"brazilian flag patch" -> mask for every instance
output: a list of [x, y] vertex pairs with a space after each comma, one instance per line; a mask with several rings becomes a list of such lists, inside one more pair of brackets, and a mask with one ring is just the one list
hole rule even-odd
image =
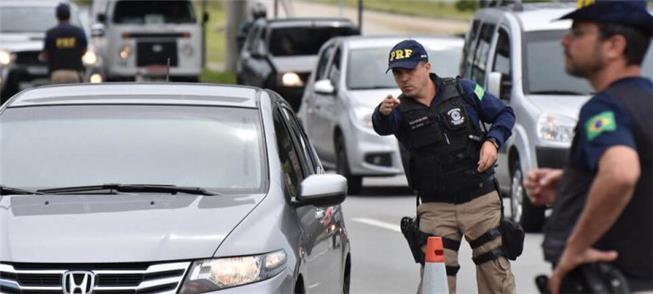
[[474, 91], [474, 92], [479, 100], [479, 101], [483, 99], [485, 92], [485, 91], [480, 85], [476, 84]]
[[615, 131], [617, 126], [616, 125], [614, 114], [612, 111], [606, 111], [596, 115], [592, 117], [586, 121], [585, 126], [588, 141], [590, 141], [604, 132], [611, 131]]

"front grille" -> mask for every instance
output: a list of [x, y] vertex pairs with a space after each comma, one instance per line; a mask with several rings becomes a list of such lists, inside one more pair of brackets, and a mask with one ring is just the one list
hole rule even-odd
[[136, 54], [136, 60], [137, 66], [162, 65], [166, 65], [169, 57], [170, 60], [170, 66], [178, 66], [177, 45], [176, 41], [142, 41], [142, 40], [137, 43]]
[[63, 275], [69, 271], [87, 271], [95, 274], [95, 282], [93, 286], [93, 293], [104, 294], [139, 294], [162, 293], [175, 293], [182, 281], [190, 262], [173, 262], [175, 263], [140, 264], [4, 264], [0, 263], [0, 293], [17, 294], [36, 294], [63, 293]]
[[18, 65], [45, 65], [45, 63], [40, 61], [39, 61], [38, 57], [40, 53], [40, 51], [24, 51], [22, 52], [18, 52], [15, 54], [16, 58], [14, 62]]

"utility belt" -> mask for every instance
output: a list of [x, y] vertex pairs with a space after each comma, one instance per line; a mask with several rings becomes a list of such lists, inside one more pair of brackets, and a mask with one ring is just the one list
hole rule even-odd
[[425, 203], [439, 202], [457, 204], [462, 204], [487, 194], [495, 190], [494, 183], [494, 177], [493, 175], [479, 183], [479, 187], [462, 187], [456, 191], [457, 190], [449, 189], [445, 190], [436, 194], [423, 194], [418, 192], [422, 202]]

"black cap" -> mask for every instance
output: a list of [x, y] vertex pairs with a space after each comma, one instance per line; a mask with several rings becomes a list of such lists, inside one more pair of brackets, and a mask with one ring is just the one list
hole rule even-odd
[[70, 7], [68, 4], [64, 3], [59, 3], [56, 8], [56, 15], [57, 19], [69, 19], [70, 17]]
[[611, 23], [624, 25], [638, 28], [650, 35], [653, 33], [653, 17], [648, 11], [646, 1], [642, 0], [629, 0], [625, 1], [605, 0], [579, 0], [578, 2], [581, 7], [561, 17], [560, 19], [567, 19], [585, 21], [589, 21], [601, 23]]
[[386, 72], [394, 68], [402, 68], [411, 69], [415, 68], [420, 61], [428, 61], [428, 56], [426, 51], [422, 45], [418, 42], [414, 40], [404, 40], [395, 45], [391, 50], [389, 54], [388, 61], [388, 68]]

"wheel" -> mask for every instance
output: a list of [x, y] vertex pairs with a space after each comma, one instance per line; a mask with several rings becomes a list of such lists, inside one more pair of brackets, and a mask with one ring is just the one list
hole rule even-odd
[[526, 193], [526, 190], [523, 186], [523, 174], [519, 160], [518, 159], [513, 163], [513, 167], [511, 173], [511, 215], [512, 219], [520, 223], [526, 232], [537, 232], [541, 231], [545, 217], [545, 207], [537, 207], [532, 204]]
[[336, 161], [336, 169], [337, 173], [343, 176], [347, 179], [348, 194], [353, 195], [357, 195], [361, 193], [362, 187], [362, 176], [352, 175], [348, 163], [348, 158], [346, 153], [346, 149], [342, 137], [337, 138], [336, 147], [337, 156]]

